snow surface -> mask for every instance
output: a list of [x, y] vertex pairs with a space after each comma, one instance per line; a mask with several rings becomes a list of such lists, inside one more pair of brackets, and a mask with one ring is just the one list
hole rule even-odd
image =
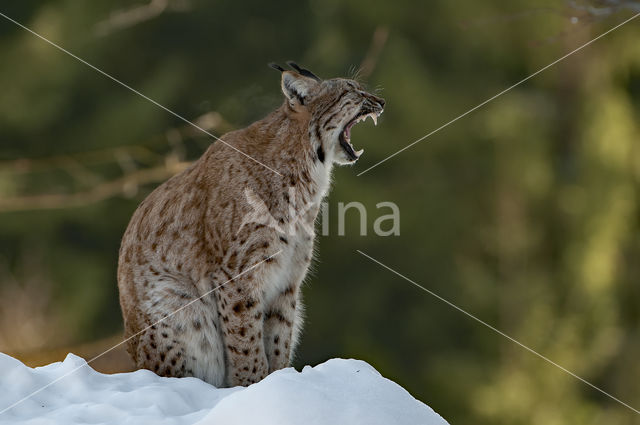
[[82, 358], [70, 353], [64, 361], [37, 368], [30, 368], [10, 356], [0, 353], [0, 411], [55, 380], [57, 381], [25, 400], [0, 414], [0, 423], [41, 424], [182, 424], [305, 425], [318, 424], [382, 424], [386, 425], [405, 424], [443, 425], [448, 423], [425, 404], [417, 400], [397, 384], [381, 376], [372, 366], [361, 360], [332, 359], [315, 367], [306, 366], [300, 373], [291, 368], [277, 371], [258, 383], [245, 388], [218, 389], [196, 378], [162, 378], [147, 370], [110, 375], [102, 374], [90, 368]]

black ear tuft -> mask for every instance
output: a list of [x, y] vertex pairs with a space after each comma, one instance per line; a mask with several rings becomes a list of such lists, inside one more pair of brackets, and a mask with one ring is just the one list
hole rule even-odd
[[286, 71], [281, 66], [273, 62], [268, 64], [269, 67], [279, 71], [282, 72]]
[[295, 62], [291, 61], [287, 61], [287, 65], [288, 65], [300, 73], [302, 73], [303, 69], [298, 65]]
[[321, 79], [310, 71], [306, 69], [300, 67], [299, 65], [292, 61], [288, 61], [287, 64], [294, 69], [303, 76], [311, 78], [319, 82], [321, 81]]

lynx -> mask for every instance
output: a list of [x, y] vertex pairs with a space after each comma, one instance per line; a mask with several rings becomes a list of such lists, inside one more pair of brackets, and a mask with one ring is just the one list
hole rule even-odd
[[288, 366], [299, 338], [303, 319], [301, 284], [312, 260], [314, 240], [313, 226], [322, 199], [328, 192], [333, 164], [354, 164], [364, 151], [356, 151], [350, 141], [350, 132], [353, 125], [371, 116], [375, 124], [385, 105], [383, 99], [367, 92], [355, 80], [339, 78], [324, 80], [290, 61], [291, 71], [272, 64], [281, 74], [281, 87], [285, 100], [278, 109], [246, 128], [228, 133], [220, 138], [226, 143], [213, 143], [203, 155], [189, 167], [154, 190], [137, 208], [123, 237], [119, 257], [118, 284], [129, 353], [138, 367], [149, 369], [162, 376], [194, 376], [218, 387], [248, 385], [259, 381], [271, 372]]

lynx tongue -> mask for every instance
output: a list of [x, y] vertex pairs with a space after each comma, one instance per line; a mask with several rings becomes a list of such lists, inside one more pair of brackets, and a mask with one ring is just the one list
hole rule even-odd
[[344, 130], [344, 134], [345, 138], [346, 141], [350, 142], [350, 131], [353, 126], [357, 121], [352, 121], [348, 123]]
[[347, 154], [350, 160], [353, 161], [357, 160], [364, 151], [362, 149], [356, 153], [353, 148], [349, 141], [349, 131], [346, 127], [345, 130], [340, 134], [339, 139], [340, 144]]

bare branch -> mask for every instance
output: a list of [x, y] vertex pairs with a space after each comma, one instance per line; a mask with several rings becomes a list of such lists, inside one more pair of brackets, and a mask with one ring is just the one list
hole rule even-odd
[[53, 209], [67, 208], [85, 206], [116, 196], [134, 192], [132, 188], [151, 183], [162, 181], [176, 174], [189, 166], [189, 162], [169, 162], [160, 166], [136, 171], [111, 181], [105, 182], [84, 191], [66, 194], [42, 194], [0, 199], [0, 212]]
[[389, 31], [387, 27], [379, 26], [374, 31], [370, 45], [366, 55], [361, 64], [355, 78], [367, 79], [373, 72], [378, 62], [381, 53], [388, 39]]
[[[152, 164], [164, 159], [164, 155], [158, 154], [145, 145], [132, 145], [99, 150], [52, 156], [43, 158], [23, 158], [0, 161], [0, 171], [7, 171], [17, 174], [22, 174], [47, 171], [58, 168], [67, 170], [73, 175], [77, 170], [70, 171], [72, 166], [77, 169], [80, 164], [84, 167], [92, 165], [116, 162], [120, 163], [120, 159], [125, 157], [135, 161], [147, 164]], [[192, 138], [201, 137], [202, 133], [190, 126], [184, 126], [167, 130], [164, 137], [160, 137], [154, 142], [144, 144], [150, 146], [170, 144], [174, 149], [181, 147], [175, 145], [185, 138]], [[232, 130], [233, 126], [226, 121], [218, 112], [210, 111], [193, 120], [198, 126], [208, 131], [215, 130], [223, 133]], [[181, 139], [177, 142], [177, 138]]]
[[150, 0], [148, 4], [137, 6], [124, 10], [120, 10], [113, 12], [109, 18], [97, 24], [95, 28], [95, 33], [99, 36], [105, 36], [117, 30], [129, 28], [146, 21], [152, 20], [160, 15], [173, 5], [172, 9], [182, 11], [188, 10], [187, 2], [184, 0], [178, 2], [174, 1], [172, 5], [169, 0]]
[[[171, 151], [166, 154], [159, 154], [146, 147], [140, 145], [115, 148], [35, 159], [26, 158], [4, 161], [0, 161], [0, 170], [15, 175], [21, 175], [58, 169], [65, 171], [81, 187], [93, 186], [86, 190], [67, 193], [6, 196], [0, 199], [0, 213], [12, 211], [53, 209], [78, 207], [98, 202], [114, 196], [122, 195], [128, 198], [134, 197], [138, 192], [139, 187], [145, 184], [163, 181], [187, 167], [191, 163], [185, 160], [186, 152], [184, 141], [189, 138], [194, 139], [202, 136], [201, 132], [194, 130], [190, 125], [170, 129], [161, 137], [157, 138], [154, 144], [170, 145]], [[197, 117], [195, 121], [199, 127], [208, 130], [229, 131], [233, 128], [219, 113], [212, 111]], [[90, 165], [116, 163], [122, 171], [123, 175], [115, 180], [105, 181], [104, 177], [90, 169]], [[137, 169], [141, 162], [150, 168]]]
[[71, 154], [59, 155], [43, 158], [22, 158], [11, 160], [0, 161], [0, 170], [11, 171], [12, 173], [21, 174], [46, 171], [57, 168], [63, 168], [67, 169], [70, 163], [80, 163], [85, 166], [113, 162], [118, 155], [127, 155], [132, 158], [141, 162], [148, 162], [162, 158], [162, 155], [157, 154], [145, 147], [141, 146], [128, 146]]

